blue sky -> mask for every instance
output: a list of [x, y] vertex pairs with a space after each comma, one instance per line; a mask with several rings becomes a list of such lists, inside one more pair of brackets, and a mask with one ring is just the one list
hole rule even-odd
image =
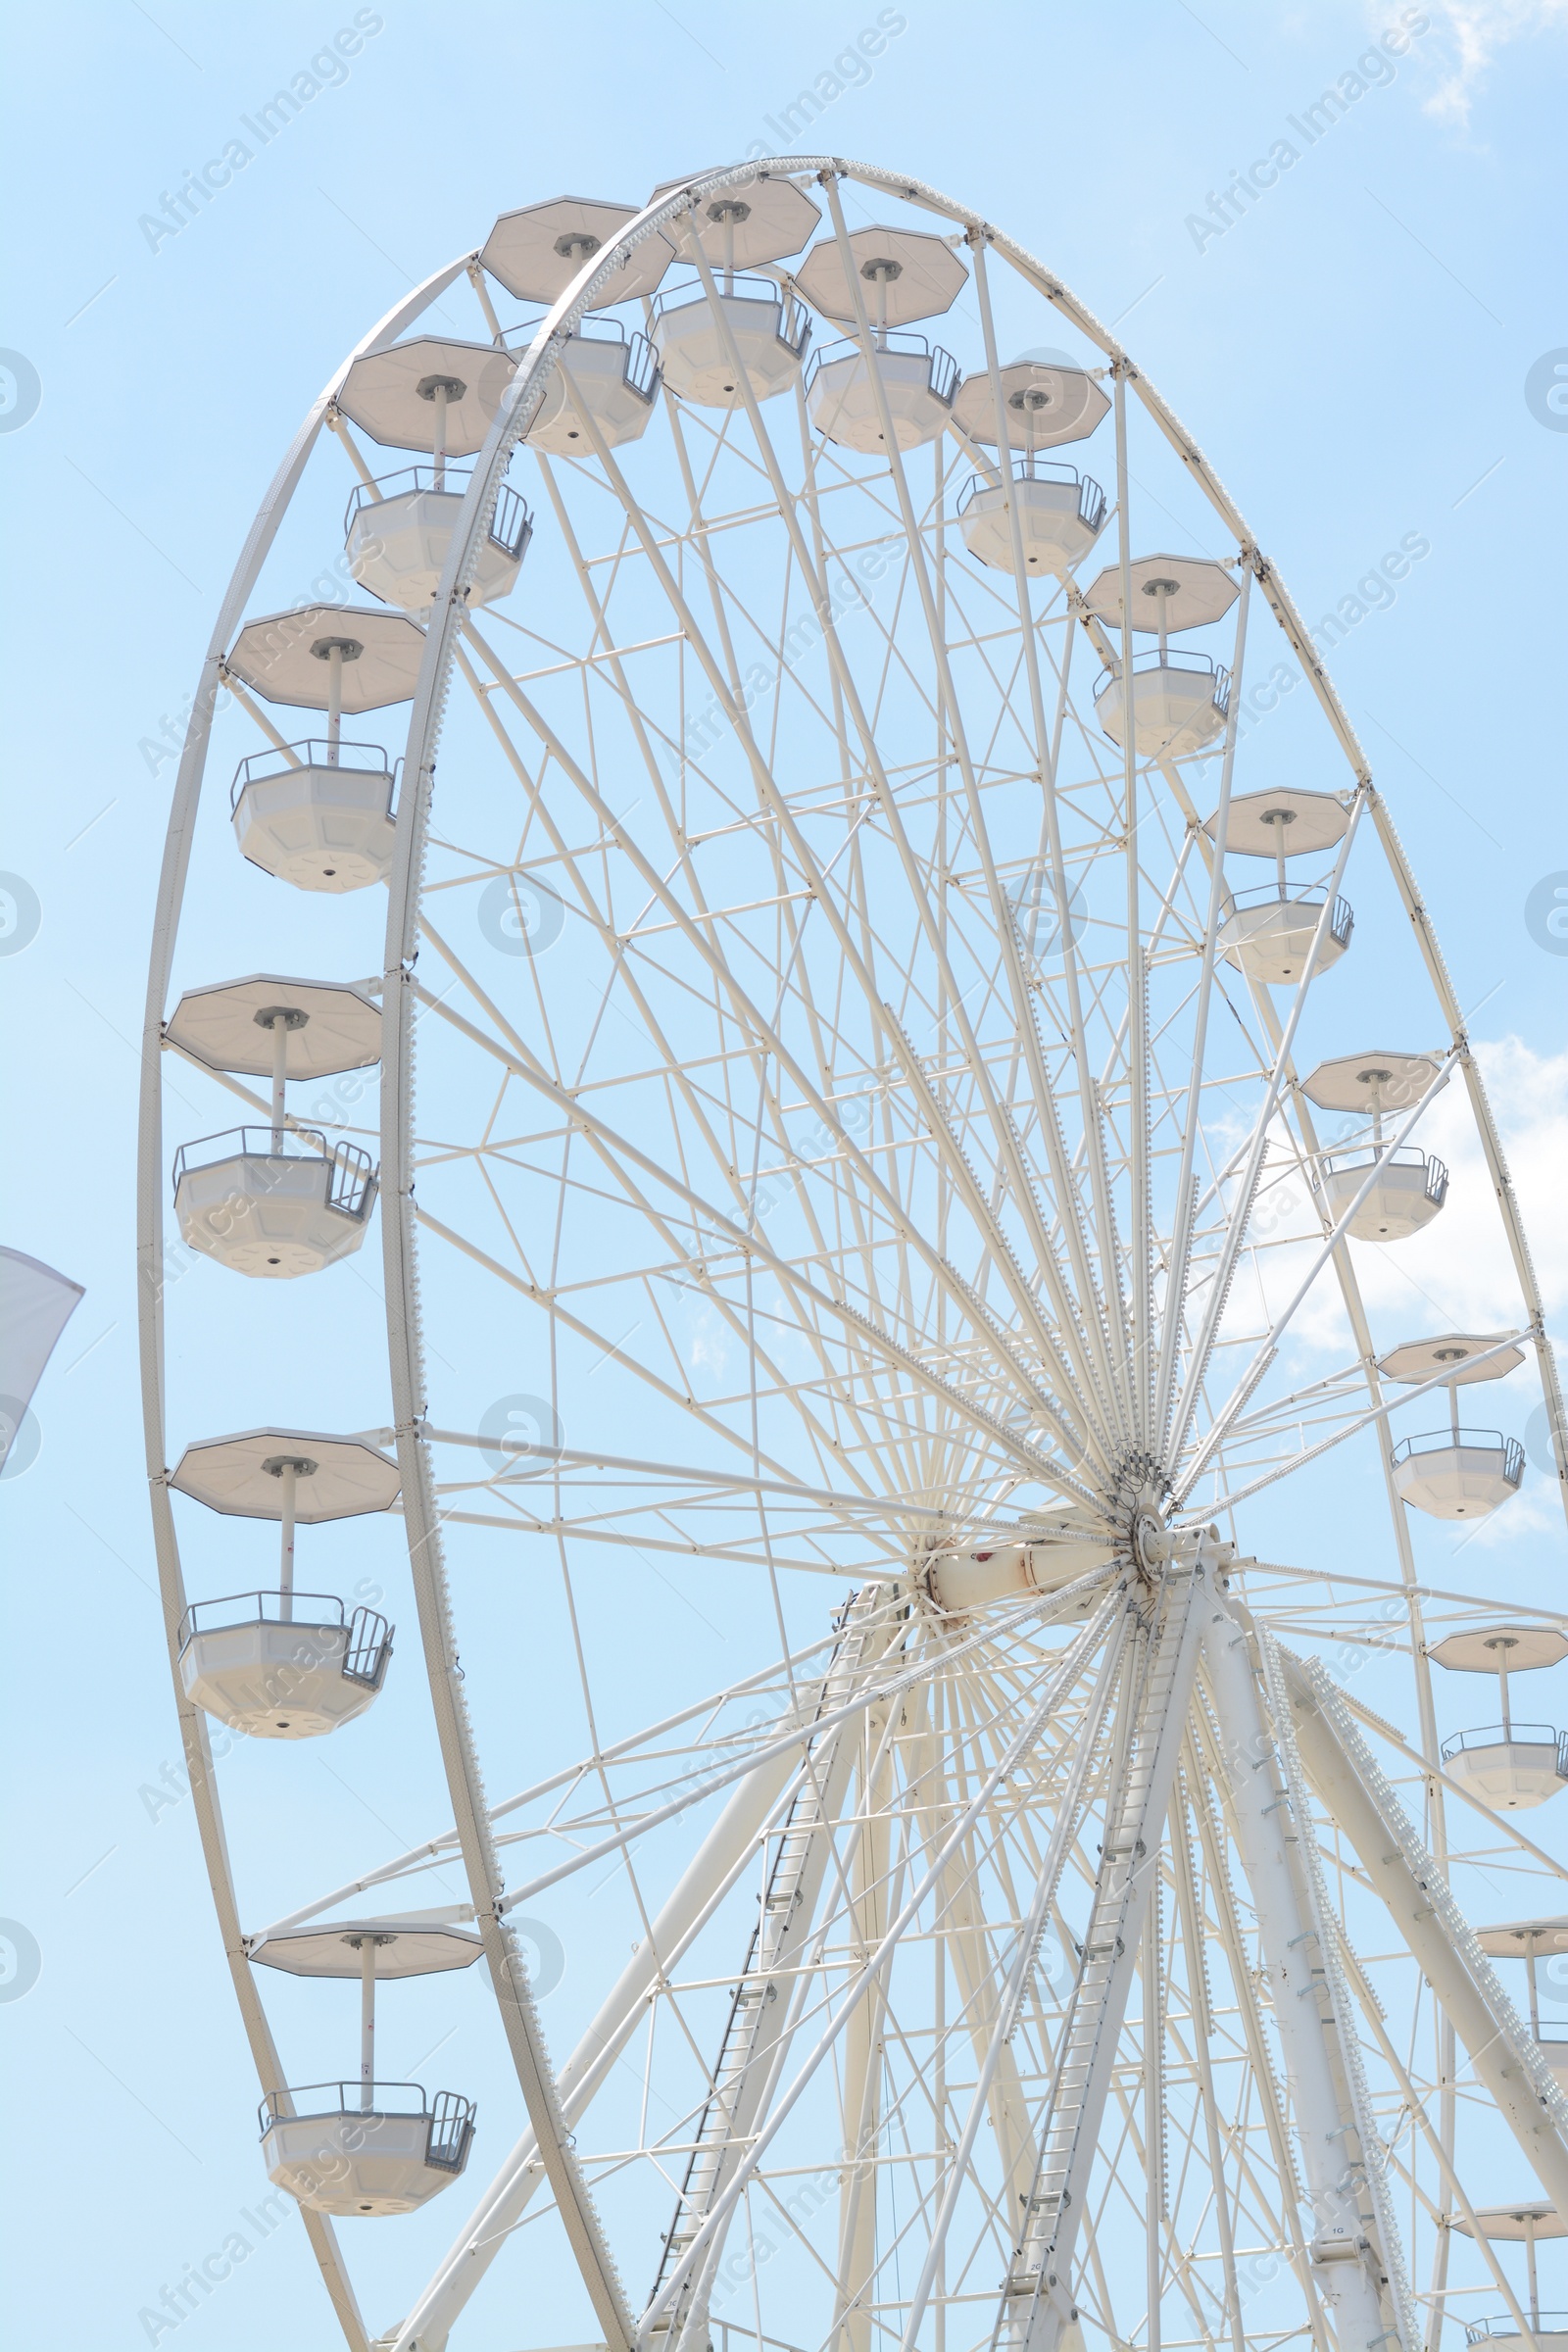
[[[914, 173], [976, 207], [1038, 254], [1120, 334], [1211, 458], [1308, 618], [1339, 616], [1332, 668], [1395, 811], [1495, 1083], [1552, 1313], [1568, 1300], [1560, 1198], [1568, 1132], [1567, 960], [1549, 950], [1538, 907], [1568, 864], [1559, 677], [1568, 413], [1550, 394], [1567, 355], [1561, 125], [1568, 117], [1568, 6], [1529, 0], [1434, 0], [1427, 6], [1102, 0], [1095, 7], [816, 4], [709, 11], [647, 0], [564, 10], [273, 5], [246, 11], [125, 4], [30, 12], [13, 24], [6, 143], [13, 207], [0, 463], [9, 512], [9, 814], [0, 863], [36, 894], [36, 936], [0, 938], [13, 1103], [2, 1238], [83, 1281], [87, 1293], [38, 1396], [38, 1459], [4, 1485], [13, 1832], [1, 1909], [37, 1938], [41, 1973], [0, 2015], [11, 2090], [14, 2338], [113, 2352], [147, 2341], [137, 2311], [221, 2242], [264, 2183], [248, 2126], [255, 2091], [213, 1929], [189, 1806], [164, 1767], [178, 1752], [151, 1570], [134, 1381], [131, 1160], [142, 974], [177, 729], [225, 576], [286, 437], [344, 350], [416, 279], [480, 241], [498, 212], [564, 191], [633, 201], [673, 174], [777, 144], [804, 90], [824, 108], [811, 141]], [[302, 2233], [281, 2228], [178, 2329], [181, 2352], [286, 2337], [302, 2352], [333, 2340]], [[1515, 1565], [1534, 1579], [1560, 1572], [1539, 1479]], [[236, 1769], [237, 1818], [262, 1833], [281, 1798], [251, 1756]], [[172, 234], [168, 200], [225, 150], [230, 179]], [[1486, 1315], [1488, 1291], [1452, 1223], [1444, 1243], [1458, 1307]], [[529, 2333], [501, 2302], [479, 2315], [478, 2352], [507, 2352]], [[1411, 41], [1393, 73], [1356, 70], [1373, 36], [1403, 22]], [[409, 2059], [442, 2030], [421, 1986], [408, 1988]], [[350, 1576], [376, 1574], [382, 1531], [343, 1531]], [[261, 112], [301, 75], [321, 85], [281, 128]], [[862, 27], [889, 34], [873, 65], [836, 68]], [[306, 1332], [327, 1365], [369, 1330]], [[356, 24], [363, 44], [341, 71], [311, 63]], [[1385, 554], [1421, 547], [1396, 585], [1369, 586]], [[400, 1835], [410, 1781], [370, 1791]], [[1331, 87], [1351, 101], [1328, 128], [1310, 110]], [[380, 1417], [371, 1380], [364, 1392], [344, 1425]], [[1375, 951], [1356, 980], [1375, 1003]]]

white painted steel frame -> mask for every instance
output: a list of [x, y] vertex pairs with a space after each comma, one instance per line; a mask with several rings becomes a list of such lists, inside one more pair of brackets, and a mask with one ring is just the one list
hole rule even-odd
[[[608, 2344], [628, 2345], [634, 2329], [587, 2188], [569, 2146], [569, 2123], [586, 2101], [639, 1998], [635, 1961], [557, 2086], [543, 2059], [525, 1973], [504, 1917], [509, 1904], [452, 1650], [451, 1624], [425, 1411], [415, 1271], [412, 1039], [416, 1002], [431, 1000], [413, 979], [412, 961], [421, 921], [419, 887], [432, 769], [452, 667], [456, 664], [476, 685], [460, 638], [466, 637], [525, 717], [534, 716], [520, 691], [465, 619], [464, 591], [512, 448], [542, 399], [565, 337], [591, 305], [599, 282], [620, 266], [627, 250], [679, 220], [695, 196], [741, 183], [752, 176], [749, 167], [709, 173], [648, 208], [611, 250], [585, 269], [543, 322], [476, 464], [437, 598], [409, 734], [397, 864], [391, 885], [383, 1007], [383, 1238], [396, 1443], [404, 1477], [404, 1511], [429, 1680], [457, 1834], [532, 2127], [437, 2278], [396, 2336], [400, 2349], [426, 2330], [443, 2335], [485, 2263], [473, 2258], [481, 2239], [491, 2251], [525, 2200], [530, 2146], [541, 2157]], [[1118, 533], [1124, 591], [1130, 559], [1124, 427], [1128, 384], [1233, 533], [1249, 567], [1309, 678], [1357, 780], [1356, 808], [1369, 808], [1452, 1036], [1451, 1051], [1463, 1071], [1525, 1302], [1553, 1426], [1563, 1419], [1555, 1367], [1548, 1347], [1538, 1290], [1497, 1138], [1437, 942], [1357, 742], [1284, 589], [1198, 450], [1128, 357], [1054, 278], [977, 217], [918, 184], [831, 157], [792, 161], [791, 175], [821, 175], [835, 230], [842, 245], [846, 231], [837, 185], [842, 176], [936, 213], [956, 225], [973, 257], [993, 395], [999, 390], [998, 361], [985, 270], [987, 250], [1003, 258], [1095, 344], [1111, 363], [1118, 414]], [[180, 766], [155, 923], [145, 1036], [139, 1166], [138, 1274], [147, 1449], [164, 1605], [172, 1665], [176, 1629], [185, 1604], [163, 1464], [162, 1119], [159, 1046], [190, 840], [222, 656], [323, 419], [336, 427], [332, 398], [346, 368], [338, 370], [296, 439], [249, 538], [215, 628]], [[1135, 1190], [1140, 1183], [1143, 1218], [1135, 1217], [1130, 1301], [1135, 1377], [1130, 1381], [1102, 1316], [1108, 1304], [1120, 1326], [1121, 1302], [1101, 1301], [1081, 1325], [1070, 1312], [1061, 1318], [1069, 1357], [1056, 1362], [1059, 1393], [1074, 1399], [1083, 1419], [1077, 1432], [1055, 1417], [1048, 1396], [1037, 1396], [1062, 1438], [1087, 1437], [1089, 1453], [1108, 1467], [1109, 1450], [1119, 1438], [1157, 1449], [1167, 1408], [1174, 1401], [1175, 1323], [1164, 1360], [1155, 1362], [1152, 1336], [1152, 1277], [1148, 1256], [1147, 1152], [1135, 1146], [1130, 1155]], [[275, 2089], [277, 2064], [243, 1951], [202, 1718], [180, 1699], [183, 1734], [196, 1812], [229, 1962], [264, 2089]], [[720, 1825], [662, 1916], [661, 1933], [677, 1945], [735, 1868], [790, 1772], [782, 1755], [744, 1780]], [[927, 576], [920, 526], [905, 467], [889, 436], [902, 521], [939, 668], [947, 662], [936, 601], [943, 591]], [[359, 2349], [367, 2339], [327, 2223], [306, 2215], [306, 2225], [349, 2344]], [[1032, 736], [1044, 780], [1053, 768], [1066, 704], [1065, 662], [1054, 730], [1048, 725], [1034, 635], [1023, 627]], [[464, 256], [399, 305], [356, 350], [384, 348], [466, 269], [483, 297], [473, 257]], [[1381, 1397], [1348, 1252], [1340, 1246], [1348, 1215], [1325, 1237], [1359, 1344], [1375, 1409]], [[813, 582], [831, 658], [837, 650], [830, 600], [819, 556], [812, 556], [775, 473], [780, 510], [794, 532], [802, 576]], [[1010, 918], [995, 874], [988, 877], [996, 935], [1008, 980], [1020, 1004], [1027, 989]], [[1145, 989], [1131, 989], [1135, 1134], [1148, 1135], [1149, 1109], [1135, 1090], [1147, 1081]], [[1288, 1055], [1304, 981], [1283, 1032], [1275, 1028], [1275, 1085], [1293, 1094], [1292, 1112], [1312, 1152], [1310, 1125], [1293, 1079]], [[1100, 1267], [1111, 1272], [1121, 1264], [1103, 1168], [1092, 1167]], [[1092, 1261], [1079, 1229], [1064, 1234], [1081, 1304], [1096, 1298]], [[942, 1118], [922, 1073], [892, 1023], [886, 1040], [911, 1087], [923, 1093], [934, 1124]], [[1030, 1322], [1049, 1361], [1059, 1339], [1038, 1316], [1027, 1282], [1015, 1290], [1013, 1304]], [[1420, 1607], [1401, 1509], [1390, 1493], [1409, 1605], [1414, 1620]], [[743, 742], [752, 740], [727, 679], [715, 662], [710, 679]], [[1435, 1738], [1422, 1660], [1422, 1746], [1436, 1797]], [[1135, 962], [1143, 956], [1136, 860], [1129, 858], [1130, 938]], [[1129, 722], [1124, 780], [1131, 834], [1136, 839], [1137, 761]], [[960, 698], [944, 666], [943, 701], [963, 766]], [[1054, 836], [1049, 849], [1059, 907], [1068, 906], [1062, 849]], [[1219, 849], [1237, 732], [1233, 707], [1225, 745]], [[643, 526], [609, 451], [598, 449], [636, 527]], [[1080, 982], [1075, 943], [1068, 937], [1063, 956], [1074, 1006]], [[1084, 1016], [1073, 1011], [1079, 1081], [1087, 1081]], [[1041, 1457], [992, 1428], [987, 1435], [1013, 1444], [1021, 1461], [1037, 1476], [1045, 1472]], [[1102, 1128], [1085, 1106], [1090, 1161], [1102, 1152]], [[865, 757], [875, 761], [875, 727], [863, 715], [856, 720]], [[1007, 502], [1020, 599], [1023, 563], [1013, 503]], [[691, 940], [707, 956], [709, 944], [687, 915], [669, 901], [673, 918], [687, 926]], [[838, 690], [853, 701], [858, 689], [848, 663], [838, 660]], [[857, 280], [851, 272], [862, 347], [871, 339]], [[1055, 1252], [1047, 1235], [1038, 1270], [1049, 1282]], [[551, 1092], [545, 1072], [514, 1062], [532, 1085]], [[1204, 947], [1203, 995], [1213, 983], [1213, 939]], [[1217, 1851], [1200, 1813], [1200, 1841], [1212, 1865]], [[827, 1106], [799, 1072], [808, 1102], [826, 1116]], [[763, 421], [746, 395], [760, 446], [768, 447]], [[764, 797], [773, 795], [769, 774], [759, 756], [757, 781]], [[1219, 856], [1211, 857], [1211, 909], [1218, 905]], [[962, 1152], [950, 1155], [950, 1174], [963, 1190]], [[643, 544], [651, 562], [661, 564], [656, 536], [644, 529]], [[1450, 2111], [1438, 2140], [1442, 2150], [1452, 2153]], [[760, 1264], [769, 1258], [755, 1231], [746, 1240]], [[1176, 1894], [1191, 1913], [1192, 1889], [1178, 1877]], [[970, 1188], [970, 1205], [984, 1228], [987, 1208]], [[1238, 619], [1238, 648], [1245, 646], [1246, 597]], [[1123, 675], [1130, 665], [1130, 634], [1122, 632]], [[700, 257], [696, 266], [710, 297], [711, 275]], [[700, 654], [706, 641], [694, 622], [688, 636]], [[984, 1076], [985, 1054], [973, 1049], [974, 1074]], [[1234, 1400], [1237, 1412], [1251, 1389], [1245, 1380]], [[1260, 1018], [1273, 1018], [1266, 993], [1259, 1000]], [[772, 1265], [780, 1277], [799, 1285], [788, 1266]], [[789, 820], [787, 806], [774, 798], [781, 825]], [[1072, 1182], [1062, 1185], [1062, 1200], [1078, 1198]], [[592, 1125], [577, 1102], [568, 1114]], [[1054, 1472], [1059, 1492], [1078, 1491]], [[1054, 824], [1054, 801], [1048, 792], [1048, 822]], [[885, 394], [871, 371], [886, 421]], [[1192, 1244], [1189, 1225], [1176, 1264]], [[612, 1138], [616, 1153], [625, 1154], [625, 1138]], [[614, 828], [609, 808], [601, 809], [607, 829]], [[845, 954], [854, 956], [854, 943], [843, 934]], [[1433, 1823], [1441, 1837], [1441, 1801]], [[1000, 470], [1008, 479], [1005, 446]], [[555, 746], [559, 758], [570, 759], [564, 745]]]

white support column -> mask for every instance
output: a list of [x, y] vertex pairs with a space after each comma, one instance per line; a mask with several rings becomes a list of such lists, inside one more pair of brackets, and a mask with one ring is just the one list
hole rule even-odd
[[1146, 2195], [1145, 2230], [1147, 2294], [1146, 2352], [1160, 2352], [1166, 2189], [1163, 2063], [1163, 1959], [1160, 1930], [1161, 1890], [1157, 1874], [1149, 1889], [1142, 1968], [1143, 2026], [1143, 2090]]
[[[709, 2341], [709, 2303], [725, 2244], [725, 2227], [710, 2227], [742, 2150], [750, 2144], [779, 2085], [802, 2011], [808, 2006], [810, 1969], [820, 1961], [821, 1937], [812, 1929], [831, 1867], [838, 1878], [838, 1899], [854, 1898], [835, 1866], [834, 1839], [847, 1801], [858, 1751], [871, 1788], [883, 1782], [901, 1702], [897, 1696], [871, 1710], [871, 1720], [838, 1727], [813, 1746], [765, 1873], [761, 1908], [712, 2074], [650, 2308], [656, 2311], [667, 2281], [679, 2272], [684, 2249], [706, 2234], [706, 2252], [654, 2326], [645, 2318], [638, 2340], [695, 2352]], [[864, 1587], [848, 1614], [818, 1706], [826, 1719], [903, 1637], [902, 1623], [887, 1610], [887, 1587]], [[872, 2065], [881, 1988], [877, 1985], [851, 2022], [865, 2027], [864, 2066]], [[863, 1824], [851, 1831], [850, 1869], [854, 1873], [865, 1838]], [[870, 2219], [874, 2234], [874, 2181]]]
[[1202, 1665], [1224, 1739], [1228, 1809], [1258, 1915], [1265, 1970], [1297, 2126], [1305, 2189], [1314, 2214], [1309, 2245], [1342, 2352], [1364, 2352], [1387, 2332], [1379, 2288], [1359, 2256], [1365, 2233], [1358, 2191], [1359, 2169], [1349, 2158], [1345, 2135], [1353, 2119], [1343, 2112], [1326, 2040], [1333, 2024], [1321, 2014], [1316, 1937], [1304, 1913], [1287, 1845], [1298, 1834], [1266, 1727], [1249, 1642], [1239, 1622], [1216, 1600], [1202, 1629]]
[[[1377, 2271], [1393, 2336], [1402, 2352], [1418, 2352], [1419, 2334], [1400, 2231], [1391, 2190], [1388, 2154], [1373, 2108], [1347, 1969], [1355, 1959], [1331, 1897], [1317, 1838], [1306, 1826], [1291, 1852], [1305, 1913], [1317, 1938], [1318, 1958], [1329, 2002], [1327, 2045], [1342, 2112], [1353, 2123], [1371, 2211], [1369, 2236], [1378, 2256]], [[1265, 1685], [1287, 1789], [1297, 1823], [1310, 1825], [1311, 1804], [1281, 1671], [1281, 1654], [1277, 1640], [1265, 1633], [1261, 1642]]]
[[[1276, 2184], [1292, 2183], [1298, 2177], [1273, 2052], [1265, 2034], [1259, 1989], [1251, 1969], [1251, 1946], [1244, 1936], [1231, 1875], [1230, 1847], [1219, 1824], [1217, 1794], [1224, 1779], [1220, 1733], [1206, 1704], [1199, 1713], [1192, 1752], [1199, 1762], [1193, 1785], [1193, 1808], [1227, 1964], [1238, 2002], [1247, 2051], [1264, 2117]], [[1311, 2329], [1314, 2352], [1332, 2352], [1321, 2290], [1321, 2275], [1311, 2262], [1296, 2199], [1281, 2187], [1261, 2198], [1264, 2209], [1277, 2205]], [[1251, 2173], [1244, 2158], [1243, 2173]]]
[[[1027, 2111], [1010, 2043], [1070, 1851], [1079, 1837], [1089, 1790], [1121, 1677], [1131, 1619], [1124, 1611], [1107, 1643], [1096, 1688], [1075, 1734], [1076, 1755], [1060, 1797], [1027, 1919], [1022, 1923], [1013, 1963], [984, 2039], [979, 2030], [986, 2011], [977, 1991], [964, 1990], [978, 2076], [964, 2124], [952, 2155], [951, 2171], [932, 2221], [926, 2258], [906, 2315], [903, 2352], [914, 2352], [928, 2305], [935, 2296], [938, 2338], [945, 2330], [943, 2277], [950, 2227], [967, 2178], [982, 2120], [988, 2116], [1001, 2164], [1003, 2207], [1009, 2215], [1025, 2191], [1021, 2169], [1030, 2145]], [[940, 2138], [945, 2140], [945, 2096], [935, 2100]], [[962, 1983], [963, 1938], [950, 1936]], [[956, 1905], [946, 1901], [938, 1917], [950, 1918]], [[959, 1899], [966, 1893], [972, 1872], [965, 1877]], [[939, 1991], [945, 1981], [945, 1968], [939, 1968]]]
[[741, 2157], [694, 2241], [650, 2305], [637, 2333], [640, 2347], [659, 2331], [663, 2312], [677, 2299], [754, 2178], [768, 2149], [834, 2050], [844, 2027], [886, 1970], [900, 1941], [944, 1879], [1001, 1786], [1035, 1745], [1046, 1723], [1054, 1717], [1109, 1632], [1113, 1614], [1124, 1604], [1119, 1587], [1107, 1596], [1073, 1643], [1057, 1655], [1058, 1663], [1014, 1732], [982, 1778], [954, 1827], [907, 1896], [870, 1960], [854, 1974], [825, 2028], [786, 2089], [774, 2092], [766, 2121], [758, 2123], [746, 2153]]
[[1200, 1628], [1211, 1607], [1211, 1575], [1221, 1547], [1206, 1534], [1185, 1557], [1165, 1570], [1158, 1588], [1136, 1596], [1141, 1622], [1132, 1653], [1093, 1902], [1041, 2127], [1040, 2156], [1004, 2291], [998, 2337], [1013, 2352], [1057, 2352], [1075, 2318], [1072, 2290], [1078, 2243], [1090, 2206], [1089, 2194], [1152, 1886], [1156, 1882], [1168, 1807], [1192, 1698]]
[[1236, 2263], [1233, 2200], [1240, 2202], [1240, 2184], [1227, 2179], [1218, 2101], [1209, 2045], [1214, 2032], [1202, 1944], [1203, 1929], [1189, 1823], [1191, 1763], [1183, 1764], [1171, 1838], [1177, 1901], [1193, 2012], [1193, 2045], [1204, 2125], [1206, 2154], [1213, 2182], [1214, 2213], [1219, 2240], [1224, 2287], [1224, 2311], [1233, 2352], [1247, 2352]]
[[[840, 2175], [838, 2277], [831, 2352], [870, 2352], [877, 2223], [877, 2175], [874, 2160], [880, 2125], [885, 2002], [879, 1986], [858, 2010], [845, 2034], [843, 2109], [844, 2168]], [[853, 1953], [862, 1963], [887, 1931], [889, 1908], [891, 1755], [883, 1739], [890, 1709], [885, 1705], [867, 1711], [859, 1736], [858, 1811], [863, 1824], [851, 1864], [850, 1904]]]

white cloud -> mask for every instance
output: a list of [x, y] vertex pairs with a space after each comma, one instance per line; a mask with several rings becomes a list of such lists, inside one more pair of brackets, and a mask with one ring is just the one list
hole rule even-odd
[[[1446, 1162], [1450, 1185], [1444, 1209], [1423, 1232], [1392, 1246], [1349, 1245], [1376, 1352], [1448, 1331], [1522, 1331], [1527, 1314], [1492, 1177], [1461, 1072], [1455, 1074], [1430, 1106], [1412, 1142]], [[1568, 1223], [1561, 1212], [1568, 1166], [1568, 1054], [1543, 1054], [1511, 1036], [1472, 1046], [1522, 1217], [1549, 1333], [1568, 1321]], [[1528, 1345], [1523, 1364], [1495, 1384], [1461, 1391], [1461, 1418], [1466, 1427], [1499, 1429], [1524, 1441], [1531, 1468], [1519, 1496], [1493, 1516], [1449, 1529], [1452, 1559], [1475, 1554], [1474, 1586], [1482, 1557], [1505, 1545], [1516, 1562], [1521, 1544], [1561, 1538], [1561, 1500], [1550, 1468], [1538, 1364]], [[1275, 1315], [1281, 1312], [1319, 1251], [1321, 1233], [1309, 1231], [1306, 1189], [1292, 1171], [1271, 1197], [1280, 1246], [1248, 1255], [1239, 1268], [1226, 1328], [1238, 1344], [1222, 1349], [1211, 1387], [1216, 1403], [1225, 1397]], [[1283, 1352], [1251, 1408], [1350, 1363], [1356, 1351], [1333, 1268], [1325, 1267], [1293, 1320]], [[1443, 1426], [1448, 1411], [1446, 1396], [1431, 1392], [1389, 1424], [1393, 1439]]]
[[1425, 104], [1425, 111], [1461, 128], [1468, 128], [1471, 109], [1496, 52], [1510, 41], [1557, 28], [1568, 29], [1568, 0], [1433, 0], [1432, 12], [1440, 30], [1446, 32], [1450, 55], [1437, 88]]
[[[1351, 1256], [1378, 1353], [1406, 1341], [1452, 1331], [1491, 1332], [1525, 1328], [1526, 1310], [1493, 1182], [1462, 1075], [1456, 1072], [1429, 1108], [1413, 1143], [1446, 1162], [1450, 1181], [1445, 1208], [1422, 1233], [1391, 1245], [1351, 1243]], [[1514, 1036], [1473, 1047], [1522, 1217], [1549, 1332], [1568, 1315], [1568, 1224], [1561, 1207], [1568, 1165], [1568, 1055], [1540, 1055]], [[1239, 1269], [1226, 1328], [1233, 1334], [1264, 1331], [1286, 1304], [1321, 1249], [1304, 1187], [1293, 1173], [1259, 1202], [1277, 1201], [1281, 1246], [1248, 1257]], [[1289, 1390], [1353, 1358], [1354, 1347], [1337, 1281], [1326, 1265], [1292, 1321], [1283, 1358], [1269, 1385]], [[1488, 1395], [1488, 1409], [1470, 1415], [1490, 1426], [1499, 1415], [1520, 1429], [1540, 1399], [1539, 1377], [1531, 1349], [1523, 1366]], [[1215, 1392], [1223, 1397], [1256, 1343], [1226, 1351]]]
[[[1521, 1492], [1503, 1507], [1466, 1525], [1449, 1522], [1454, 1538], [1450, 1558], [1456, 1561], [1473, 1549], [1477, 1555], [1504, 1548], [1517, 1560], [1527, 1538], [1541, 1538], [1554, 1543], [1562, 1537], [1563, 1515], [1554, 1480], [1527, 1475]], [[1484, 1422], [1494, 1417], [1483, 1414], [1477, 1417]]]
[[[1523, 1319], [1521, 1297], [1494, 1190], [1462, 1077], [1457, 1073], [1430, 1108], [1416, 1142], [1446, 1160], [1451, 1177], [1446, 1209], [1424, 1232], [1395, 1246], [1356, 1246], [1355, 1262], [1379, 1344], [1396, 1342], [1395, 1322], [1408, 1323], [1415, 1330], [1513, 1328]], [[1525, 1225], [1549, 1327], [1568, 1304], [1568, 1228], [1561, 1207], [1568, 1157], [1568, 1055], [1539, 1055], [1515, 1036], [1474, 1047]]]

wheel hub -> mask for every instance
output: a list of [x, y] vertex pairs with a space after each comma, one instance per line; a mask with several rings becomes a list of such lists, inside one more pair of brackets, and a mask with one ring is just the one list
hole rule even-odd
[[1167, 1564], [1171, 1551], [1171, 1539], [1164, 1520], [1156, 1508], [1141, 1501], [1134, 1513], [1131, 1526], [1131, 1546], [1136, 1566], [1147, 1576], [1156, 1576]]

